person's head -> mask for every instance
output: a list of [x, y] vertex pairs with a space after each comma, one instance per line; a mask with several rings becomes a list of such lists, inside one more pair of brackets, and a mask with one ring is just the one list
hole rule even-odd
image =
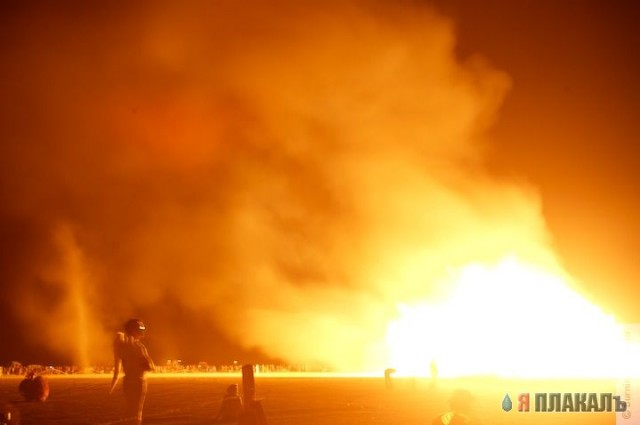
[[238, 396], [238, 385], [236, 384], [232, 384], [227, 387], [225, 395], [229, 397], [233, 397]]
[[453, 393], [449, 402], [452, 410], [463, 413], [468, 413], [471, 409], [474, 398], [472, 394], [468, 390], [464, 389], [456, 389]]
[[145, 334], [146, 328], [142, 320], [133, 318], [135, 319], [130, 319], [125, 323], [124, 328], [125, 333], [131, 337], [140, 338]]

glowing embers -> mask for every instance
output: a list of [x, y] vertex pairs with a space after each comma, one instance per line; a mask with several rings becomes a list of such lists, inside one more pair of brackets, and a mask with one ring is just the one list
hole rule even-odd
[[625, 343], [622, 328], [609, 316], [575, 292], [563, 278], [551, 272], [525, 264], [512, 256], [492, 266], [472, 264], [462, 268], [447, 283], [451, 289], [447, 297], [435, 304], [423, 302], [399, 306], [400, 317], [389, 324], [387, 335], [390, 357], [389, 365], [397, 369], [398, 374], [411, 375], [428, 375], [430, 361], [436, 362], [440, 376], [483, 375], [495, 375], [511, 377], [605, 377], [620, 376], [630, 370], [626, 360], [638, 348]]

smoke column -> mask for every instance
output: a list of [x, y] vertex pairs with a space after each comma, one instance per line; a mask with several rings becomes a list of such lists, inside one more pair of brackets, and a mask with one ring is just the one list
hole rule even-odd
[[[23, 330], [36, 325], [45, 331], [28, 334], [32, 343], [46, 346], [85, 364], [108, 360], [110, 334], [125, 318], [143, 311], [158, 354], [169, 356], [203, 355], [219, 350], [216, 340], [198, 335], [184, 344], [189, 325], [208, 326], [230, 342], [290, 361], [315, 361], [351, 369], [378, 362], [379, 346], [397, 303], [437, 293], [437, 281], [449, 268], [511, 254], [556, 267], [538, 198], [533, 188], [491, 177], [482, 161], [488, 142], [484, 137], [510, 84], [509, 77], [478, 57], [456, 59], [453, 25], [434, 11], [412, 2], [285, 2], [236, 1], [179, 3], [156, 1], [104, 6], [80, 3], [49, 4], [14, 10], [4, 21], [2, 86], [1, 207], [3, 238], [14, 247], [3, 260], [4, 301], [11, 300], [10, 313]], [[167, 321], [167, 311], [183, 312], [184, 321]]]

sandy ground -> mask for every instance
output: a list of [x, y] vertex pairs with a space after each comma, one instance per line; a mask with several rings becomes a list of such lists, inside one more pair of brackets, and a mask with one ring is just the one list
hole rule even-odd
[[[256, 376], [256, 398], [260, 399], [269, 425], [350, 425], [379, 424], [430, 425], [434, 417], [447, 410], [447, 400], [454, 388], [468, 388], [476, 397], [475, 417], [480, 424], [488, 425], [519, 424], [583, 424], [616, 424], [614, 413], [518, 413], [515, 408], [509, 412], [502, 411], [501, 403], [507, 392], [515, 402], [519, 393], [549, 392], [611, 392], [615, 388], [610, 381], [538, 381], [487, 379], [469, 379], [441, 380], [434, 388], [427, 379], [393, 378], [393, 389], [386, 388], [383, 378], [359, 378], [315, 377], [279, 378]], [[117, 424], [122, 400], [121, 387], [112, 395], [108, 394], [109, 376], [50, 377], [50, 399], [41, 403], [24, 403], [17, 391], [21, 377], [0, 377], [0, 403], [9, 403], [15, 414], [21, 415], [21, 425], [96, 425]], [[199, 425], [210, 424], [218, 409], [224, 389], [231, 383], [241, 384], [240, 376], [187, 376], [170, 377], [151, 375], [143, 424]]]

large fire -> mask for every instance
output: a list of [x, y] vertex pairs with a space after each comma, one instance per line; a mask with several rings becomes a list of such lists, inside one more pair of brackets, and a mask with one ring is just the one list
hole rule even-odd
[[[149, 324], [149, 344], [154, 358], [182, 358], [213, 363], [274, 359], [344, 371], [368, 371], [391, 367], [405, 374], [428, 374], [433, 360], [442, 376], [475, 374], [524, 375], [604, 375], [620, 373], [625, 351], [621, 325], [587, 300], [553, 263], [541, 192], [518, 171], [520, 153], [539, 141], [528, 120], [510, 145], [519, 150], [512, 165], [490, 133], [514, 78], [477, 52], [456, 48], [456, 24], [424, 2], [340, 1], [308, 2], [203, 1], [186, 8], [174, 1], [160, 1], [109, 8], [20, 7], [2, 30], [14, 36], [4, 51], [8, 65], [0, 69], [3, 98], [0, 188], [0, 235], [9, 242], [0, 275], [3, 316], [12, 335], [2, 346], [22, 345], [28, 356], [41, 346], [79, 365], [109, 364], [113, 333], [126, 318], [140, 316]], [[490, 265], [508, 251], [520, 256]], [[456, 268], [444, 282], [441, 275], [452, 264]]]
[[435, 365], [440, 376], [482, 375], [495, 375], [509, 377], [610, 377], [637, 374], [631, 362], [633, 355], [637, 358], [638, 347], [626, 341], [623, 329], [613, 318], [578, 294], [564, 278], [557, 274], [523, 263], [515, 257], [509, 257], [494, 265], [471, 264], [454, 273], [448, 283], [452, 289], [442, 301], [431, 303], [421, 302], [410, 305], [399, 305], [400, 317], [389, 324], [387, 338], [392, 363], [398, 374], [421, 375], [430, 374], [430, 364]]

